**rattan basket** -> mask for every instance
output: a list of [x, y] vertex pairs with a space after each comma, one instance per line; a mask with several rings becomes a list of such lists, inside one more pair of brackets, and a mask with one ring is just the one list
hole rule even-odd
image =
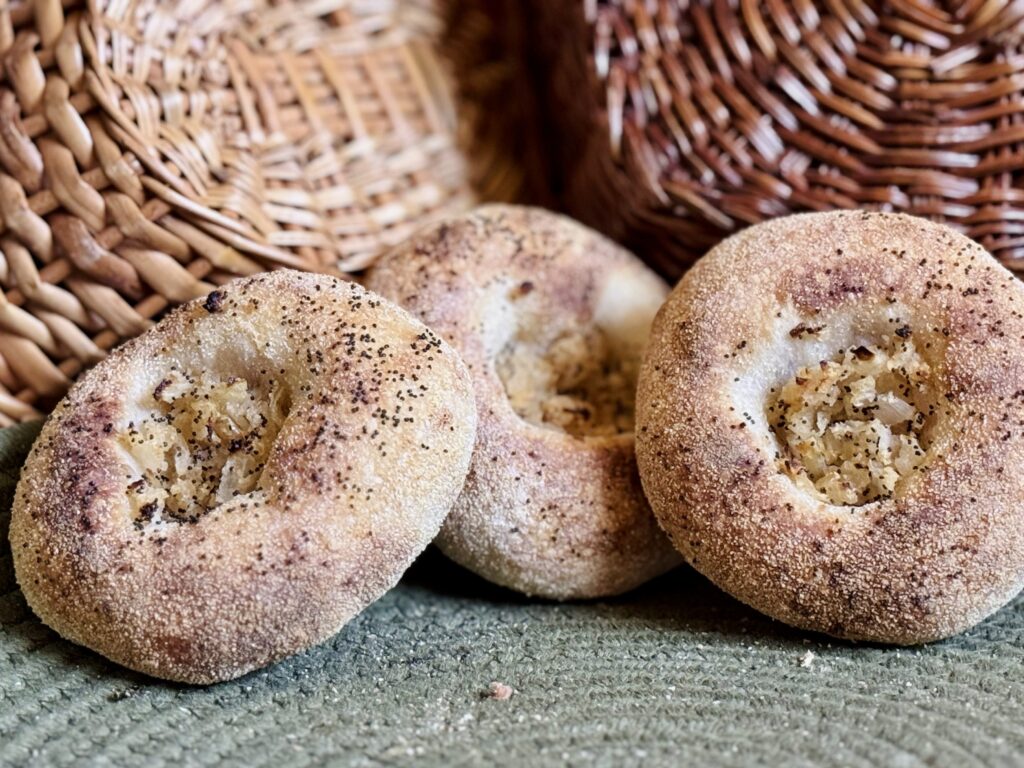
[[[1012, 269], [1024, 269], [1024, 4], [1007, 0], [819, 0], [566, 0], [455, 0], [464, 23], [459, 35], [463, 70], [504, 73], [484, 87], [467, 87], [487, 125], [481, 130], [531, 162], [524, 144], [539, 148], [547, 169], [530, 177], [549, 180], [546, 188], [527, 183], [520, 190], [525, 199], [548, 200], [632, 247], [672, 278], [722, 237], [750, 223], [796, 211], [856, 207], [905, 211], [947, 222], [980, 241]], [[517, 106], [538, 99], [529, 112]]]
[[0, 285], [0, 425], [36, 416], [66, 390], [74, 376], [122, 339], [138, 334], [169, 306], [190, 299], [231, 278], [281, 266], [343, 274], [364, 268], [379, 253], [428, 221], [467, 206], [472, 201], [455, 134], [449, 89], [433, 47], [442, 24], [430, 0], [167, 0], [67, 2], [0, 2]]

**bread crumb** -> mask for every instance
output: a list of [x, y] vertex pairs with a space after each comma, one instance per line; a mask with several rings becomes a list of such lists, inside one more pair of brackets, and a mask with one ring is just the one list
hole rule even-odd
[[504, 701], [510, 699], [515, 692], [513, 688], [501, 682], [494, 681], [490, 683], [487, 695], [487, 698]]
[[800, 666], [803, 668], [811, 668], [817, 655], [810, 650], [807, 650], [800, 659]]
[[124, 689], [110, 691], [107, 696], [107, 701], [112, 702], [119, 702], [131, 698], [137, 694], [141, 690], [137, 687], [132, 686]]

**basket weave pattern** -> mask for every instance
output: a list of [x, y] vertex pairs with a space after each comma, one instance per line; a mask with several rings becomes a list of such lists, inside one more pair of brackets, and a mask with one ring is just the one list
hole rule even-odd
[[429, 221], [467, 206], [471, 199], [457, 149], [446, 83], [431, 46], [440, 25], [430, 0], [384, 2], [232, 0], [94, 1], [86, 5], [36, 0], [0, 4], [0, 285], [0, 426], [34, 416], [66, 391], [73, 377], [122, 339], [141, 333], [166, 307], [193, 298], [234, 277], [281, 266], [340, 274], [363, 269], [379, 253]]
[[[794, 211], [862, 207], [908, 212], [947, 222], [977, 239], [1012, 269], [1024, 269], [1024, 56], [1021, 52], [1024, 6], [1008, 0], [887, 0], [683, 0], [581, 0], [559, 3], [542, 0], [463, 0], [495, 19], [492, 40], [477, 49], [520, 64], [518, 73], [490, 96], [492, 113], [500, 113], [510, 84], [528, 80], [543, 96], [532, 125], [504, 129], [509, 137], [529, 130], [547, 151], [554, 196], [567, 211], [634, 247], [669, 276], [675, 276], [719, 239], [745, 225]], [[501, 30], [518, 26], [529, 31], [512, 37]]]

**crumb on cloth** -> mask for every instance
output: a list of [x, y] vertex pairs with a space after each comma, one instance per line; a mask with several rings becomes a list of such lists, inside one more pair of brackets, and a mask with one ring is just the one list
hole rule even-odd
[[502, 682], [492, 681], [489, 686], [486, 697], [491, 699], [504, 701], [510, 699], [515, 692], [513, 688]]

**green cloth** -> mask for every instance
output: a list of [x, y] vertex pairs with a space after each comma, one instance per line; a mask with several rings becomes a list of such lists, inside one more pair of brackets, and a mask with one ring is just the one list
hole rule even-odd
[[[1024, 601], [1019, 600], [973, 630], [955, 639], [918, 649], [855, 646], [788, 629], [740, 605], [685, 568], [620, 599], [562, 605], [528, 600], [483, 583], [429, 551], [398, 586], [323, 646], [239, 680], [203, 689], [167, 684], [123, 670], [90, 652], [62, 641], [33, 617], [13, 582], [7, 539], [7, 507], [18, 467], [37, 426], [0, 431], [0, 687], [0, 765], [317, 765], [326, 764], [507, 765], [690, 765], [995, 766], [1024, 765]], [[516, 689], [508, 701], [485, 697], [492, 680]]]

